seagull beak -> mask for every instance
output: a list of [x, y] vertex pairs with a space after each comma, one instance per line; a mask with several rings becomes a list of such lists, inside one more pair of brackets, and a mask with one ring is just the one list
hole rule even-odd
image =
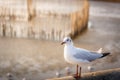
[[65, 42], [62, 42], [61, 45], [65, 44]]

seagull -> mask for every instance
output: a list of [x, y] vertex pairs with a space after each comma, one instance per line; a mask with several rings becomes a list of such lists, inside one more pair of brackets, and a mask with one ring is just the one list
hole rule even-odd
[[75, 47], [73, 44], [72, 39], [69, 37], [65, 37], [62, 42], [61, 45], [65, 44], [63, 45], [65, 45], [64, 48], [64, 57], [65, 61], [72, 64], [76, 64], [77, 66], [76, 70], [76, 74], [73, 76], [76, 78], [80, 78], [81, 76], [81, 66], [80, 68], [80, 72], [78, 73], [79, 64], [84, 63], [88, 63], [100, 58], [102, 58], [110, 54], [109, 52], [105, 53], [102, 53], [102, 49], [101, 47], [98, 51], [94, 52], [84, 49]]

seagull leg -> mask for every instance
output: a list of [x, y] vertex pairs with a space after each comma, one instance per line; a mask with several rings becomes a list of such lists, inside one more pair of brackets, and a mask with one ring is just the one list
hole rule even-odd
[[78, 67], [79, 67], [77, 63], [76, 70], [76, 74], [74, 75], [75, 76], [73, 77], [77, 79], [79, 76], [78, 71]]
[[80, 65], [79, 77], [80, 79], [81, 77], [81, 67]]
[[78, 76], [78, 69], [79, 65], [77, 63], [77, 65], [76, 69], [77, 67], [76, 72], [76, 76]]

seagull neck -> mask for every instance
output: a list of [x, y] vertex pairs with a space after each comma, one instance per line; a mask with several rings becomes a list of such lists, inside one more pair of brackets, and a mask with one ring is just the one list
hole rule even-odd
[[65, 44], [66, 47], [73, 47], [73, 44]]

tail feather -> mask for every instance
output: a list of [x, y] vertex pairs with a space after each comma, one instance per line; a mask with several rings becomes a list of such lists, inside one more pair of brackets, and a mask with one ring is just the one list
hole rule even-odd
[[103, 49], [101, 48], [96, 52], [101, 53], [102, 53]]
[[101, 53], [104, 54], [100, 57], [102, 58], [110, 54], [111, 53]]

